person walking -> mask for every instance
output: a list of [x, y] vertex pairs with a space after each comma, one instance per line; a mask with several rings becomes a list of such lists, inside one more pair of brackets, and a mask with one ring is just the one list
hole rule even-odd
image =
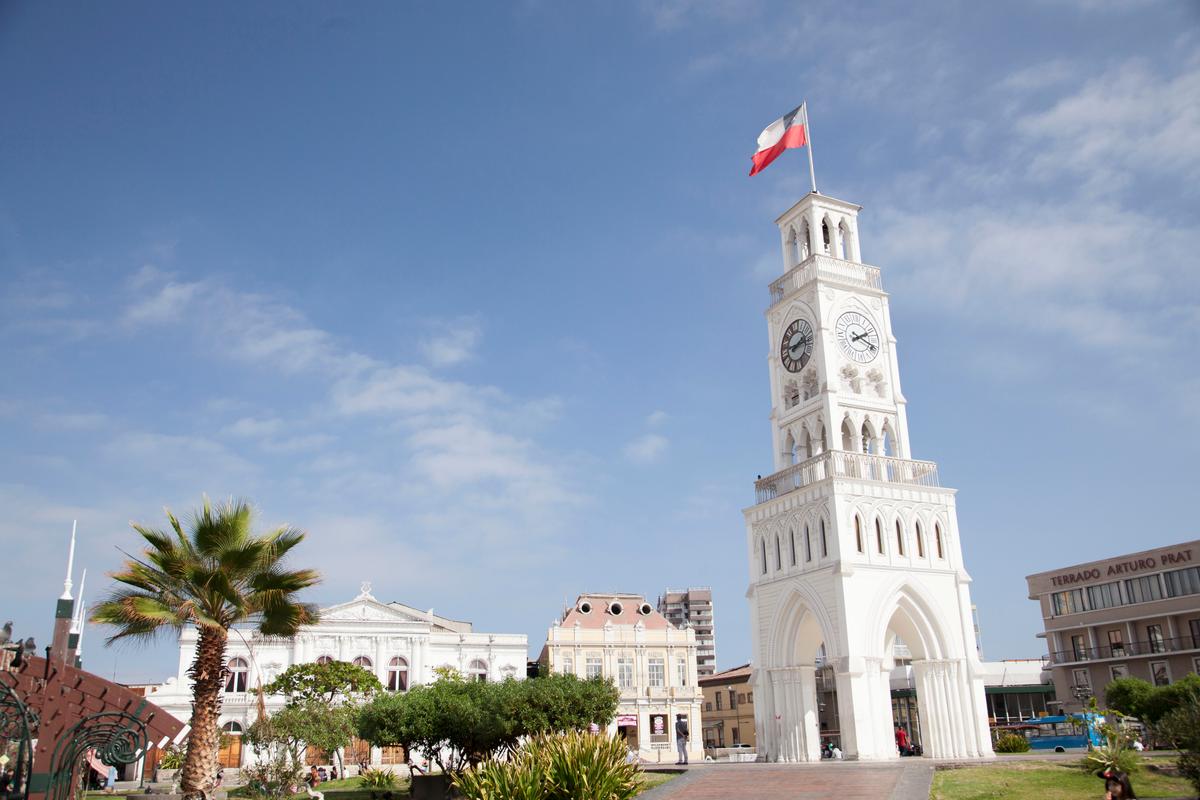
[[677, 765], [687, 765], [688, 761], [687, 746], [689, 734], [687, 723], [684, 717], [681, 714], [677, 719], [675, 726], [675, 730], [678, 755]]
[[909, 745], [909, 738], [906, 730], [898, 724], [895, 729], [895, 735], [896, 743], [900, 756], [906, 756], [910, 754]]

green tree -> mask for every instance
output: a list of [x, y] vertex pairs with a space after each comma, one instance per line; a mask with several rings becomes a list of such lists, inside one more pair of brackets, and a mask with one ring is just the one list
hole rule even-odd
[[593, 723], [607, 725], [615, 715], [619, 692], [609, 679], [598, 678], [582, 681], [571, 675], [556, 675], [522, 681], [508, 680], [498, 683], [467, 681], [460, 676], [447, 674], [431, 684], [415, 687], [404, 694], [381, 694], [362, 707], [358, 723], [359, 736], [377, 746], [400, 745], [426, 753], [443, 771], [452, 773], [478, 763], [502, 750], [513, 750], [522, 736], [582, 729]]
[[1143, 711], [1146, 702], [1155, 689], [1153, 685], [1142, 679], [1129, 677], [1112, 680], [1105, 688], [1104, 692], [1106, 705], [1122, 714], [1143, 719]]
[[178, 631], [193, 625], [199, 633], [195, 656], [189, 671], [193, 684], [192, 728], [181, 773], [181, 788], [187, 800], [197, 800], [211, 793], [216, 772], [219, 739], [218, 722], [225, 671], [225, 655], [229, 630], [236, 625], [253, 625], [265, 636], [293, 636], [299, 627], [316, 621], [316, 607], [298, 602], [296, 594], [320, 581], [316, 571], [284, 569], [285, 556], [304, 539], [305, 533], [285, 526], [263, 535], [252, 534], [253, 509], [241, 500], [214, 507], [206, 497], [187, 530], [169, 510], [170, 533], [139, 525], [132, 527], [146, 541], [140, 557], [129, 557], [121, 571], [111, 575], [117, 584], [107, 598], [92, 611], [91, 621], [117, 628], [108, 643], [123, 639], [148, 640], [164, 630]]
[[1158, 727], [1159, 733], [1165, 737], [1179, 753], [1177, 765], [1182, 775], [1192, 783], [1198, 794], [1200, 794], [1200, 699], [1192, 698], [1165, 714]]
[[281, 694], [287, 696], [289, 704], [317, 701], [331, 705], [339, 700], [360, 696], [368, 696], [383, 689], [382, 685], [374, 673], [358, 665], [341, 661], [331, 661], [324, 663], [304, 663], [291, 666], [263, 688], [267, 694]]
[[319, 700], [311, 699], [288, 705], [271, 716], [271, 720], [277, 735], [289, 741], [298, 755], [300, 743], [314, 747], [322, 752], [334, 755], [338, 760], [340, 774], [345, 773], [340, 751], [350, 744], [357, 731], [357, 717], [359, 709], [351, 705], [331, 705]]
[[1200, 699], [1200, 677], [1192, 672], [1174, 683], [1164, 686], [1155, 686], [1138, 678], [1123, 678], [1112, 681], [1105, 688], [1106, 705], [1124, 714], [1137, 717], [1145, 723], [1153, 725], [1173, 710]]

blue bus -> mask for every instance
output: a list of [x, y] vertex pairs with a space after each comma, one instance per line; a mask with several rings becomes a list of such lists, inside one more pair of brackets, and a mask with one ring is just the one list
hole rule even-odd
[[998, 729], [1024, 736], [1033, 750], [1050, 750], [1056, 752], [1065, 752], [1071, 749], [1085, 750], [1103, 744], [1103, 738], [1098, 727], [1104, 718], [1100, 715], [1088, 712], [1065, 715], [1054, 715], [1030, 719], [1018, 724], [1006, 726]]

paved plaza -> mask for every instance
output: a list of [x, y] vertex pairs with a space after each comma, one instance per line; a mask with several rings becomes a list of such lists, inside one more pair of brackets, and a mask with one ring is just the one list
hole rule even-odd
[[928, 800], [933, 773], [933, 764], [905, 761], [901, 763], [879, 764], [856, 763], [770, 764], [760, 763], [698, 766], [690, 768], [686, 774], [644, 795], [649, 800], [768, 800], [836, 798], [840, 800]]

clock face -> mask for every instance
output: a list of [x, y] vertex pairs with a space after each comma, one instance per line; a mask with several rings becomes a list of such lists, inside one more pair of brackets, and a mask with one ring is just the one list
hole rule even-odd
[[803, 319], [796, 319], [787, 328], [783, 334], [780, 349], [781, 360], [785, 368], [790, 372], [799, 372], [810, 360], [814, 344], [814, 338], [813, 329], [810, 323]]
[[879, 354], [880, 340], [876, 327], [870, 318], [860, 313], [851, 311], [841, 314], [835, 325], [835, 332], [837, 340], [843, 351], [850, 358], [859, 363], [869, 363]]

